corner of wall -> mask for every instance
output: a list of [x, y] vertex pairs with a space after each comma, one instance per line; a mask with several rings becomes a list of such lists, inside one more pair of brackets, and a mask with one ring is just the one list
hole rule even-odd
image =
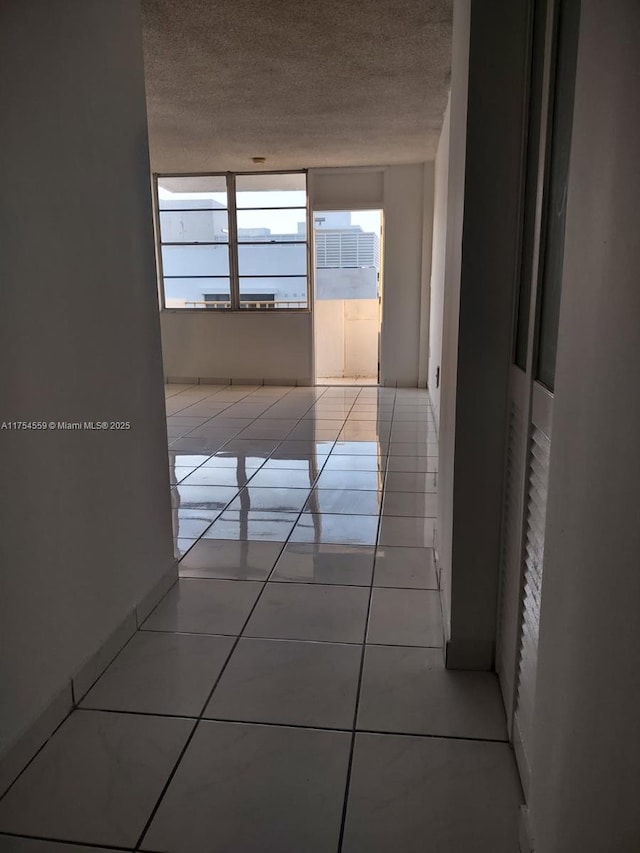
[[535, 851], [531, 829], [529, 815], [529, 809], [524, 805], [520, 807], [518, 826], [518, 835], [519, 849], [520, 853], [535, 853]]
[[84, 662], [52, 698], [37, 711], [33, 718], [26, 723], [16, 737], [0, 754], [0, 797], [10, 787], [26, 766], [80, 702], [97, 680], [136, 632], [150, 613], [178, 579], [178, 561], [173, 559], [167, 571], [129, 612], [115, 630], [99, 644], [98, 648], [88, 655]]

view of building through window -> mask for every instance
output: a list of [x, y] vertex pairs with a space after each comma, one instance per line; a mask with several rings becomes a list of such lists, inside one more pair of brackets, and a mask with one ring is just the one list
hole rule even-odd
[[305, 173], [261, 174], [232, 176], [179, 176], [158, 178], [158, 210], [165, 307], [170, 308], [215, 309], [235, 308], [248, 309], [304, 309], [308, 308], [307, 233], [307, 206], [306, 177]]
[[377, 299], [380, 265], [380, 215], [378, 211], [323, 211], [314, 213], [315, 263], [315, 296], [316, 300], [329, 299]]
[[[270, 174], [261, 173], [244, 175], [160, 176], [157, 183], [158, 218], [164, 306], [169, 309], [306, 309], [308, 305], [308, 268], [307, 198], [305, 173]], [[317, 299], [376, 299], [380, 265], [379, 226], [375, 214], [368, 211], [350, 212], [331, 211], [320, 214], [314, 222]]]

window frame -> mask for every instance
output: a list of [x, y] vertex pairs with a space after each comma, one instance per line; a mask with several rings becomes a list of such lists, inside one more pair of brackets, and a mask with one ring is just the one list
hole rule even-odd
[[[312, 228], [308, 169], [272, 170], [227, 172], [152, 173], [153, 217], [156, 255], [157, 284], [161, 311], [181, 313], [190, 312], [214, 314], [237, 313], [311, 313], [313, 287]], [[228, 229], [229, 233], [228, 247], [229, 257], [230, 303], [228, 307], [167, 307], [166, 302], [162, 247], [173, 243], [163, 243], [161, 231], [161, 214], [158, 184], [162, 178], [191, 178], [202, 178], [215, 177], [226, 179]], [[298, 245], [306, 245], [306, 275], [240, 276], [239, 271], [239, 248], [248, 245], [278, 245], [269, 243], [256, 243], [238, 240], [237, 211], [261, 209], [304, 210], [306, 229], [305, 241], [294, 241]], [[305, 175], [305, 205], [295, 205], [288, 207], [271, 208], [267, 206], [260, 208], [238, 208], [236, 202], [236, 177], [256, 175]], [[240, 279], [253, 278], [306, 278], [306, 305], [302, 307], [242, 307], [240, 299]], [[202, 276], [209, 280], [216, 276]], [[201, 244], [184, 243], [183, 245], [197, 245]], [[282, 245], [291, 245], [288, 241]]]

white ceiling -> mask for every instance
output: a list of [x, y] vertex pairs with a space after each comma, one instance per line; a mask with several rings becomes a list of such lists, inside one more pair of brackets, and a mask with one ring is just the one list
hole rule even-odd
[[[434, 157], [447, 97], [450, 74], [451, 0], [247, 0], [142, 0], [146, 79], [152, 167], [154, 171], [173, 172], [300, 168], [318, 166], [377, 165], [423, 161]], [[255, 167], [252, 156], [267, 157], [264, 166]]]

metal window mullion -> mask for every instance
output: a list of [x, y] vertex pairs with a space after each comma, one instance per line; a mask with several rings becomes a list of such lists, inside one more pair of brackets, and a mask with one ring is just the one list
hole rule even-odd
[[306, 277], [305, 273], [264, 273], [266, 274], [259, 273], [254, 274], [250, 274], [242, 275], [243, 279], [255, 278], [262, 279], [272, 279], [295, 278], [304, 278]]
[[239, 310], [240, 304], [239, 272], [238, 253], [238, 242], [237, 219], [235, 175], [228, 172], [227, 179], [229, 244], [230, 288], [231, 310]]
[[166, 246], [184, 247], [189, 246], [221, 246], [228, 245], [228, 240], [223, 241], [190, 241], [192, 242], [184, 241], [163, 241], [161, 245]]
[[270, 206], [238, 207], [237, 209], [240, 213], [262, 211], [280, 211], [295, 210], [306, 211], [307, 207], [300, 205], [289, 205], [287, 206]]

